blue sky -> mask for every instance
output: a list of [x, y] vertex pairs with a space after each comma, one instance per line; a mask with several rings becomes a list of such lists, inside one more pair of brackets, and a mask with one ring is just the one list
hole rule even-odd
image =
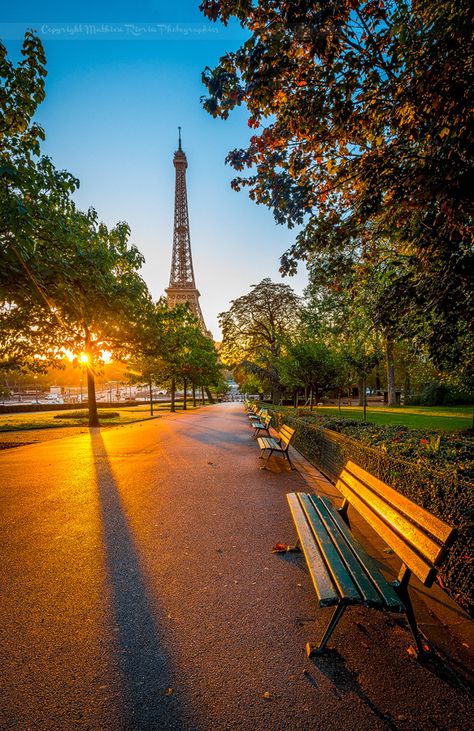
[[[271, 212], [249, 200], [246, 192], [236, 193], [229, 188], [234, 172], [223, 162], [229, 149], [246, 145], [249, 135], [246, 109], [237, 109], [228, 121], [215, 120], [202, 110], [199, 99], [205, 92], [199, 77], [205, 65], [214, 66], [222, 54], [237, 47], [245, 36], [238, 26], [227, 28], [210, 24], [198, 10], [199, 0], [182, 0], [174, 5], [158, 0], [143, 2], [27, 2], [1, 10], [0, 35], [13, 58], [17, 57], [23, 32], [28, 26], [36, 29], [43, 40], [48, 61], [47, 96], [37, 115], [47, 134], [43, 151], [51, 156], [57, 166], [68, 170], [82, 181], [75, 198], [83, 209], [93, 205], [107, 224], [126, 219], [132, 228], [132, 240], [147, 258], [142, 273], [154, 297], [160, 296], [168, 283], [172, 240], [174, 189], [173, 153], [177, 146], [177, 125], [183, 126], [183, 146], [189, 162], [187, 179], [194, 269], [204, 317], [215, 338], [219, 337], [217, 313], [229, 308], [229, 301], [247, 292], [250, 286], [267, 276], [279, 282], [279, 257], [291, 244], [296, 233], [275, 224]], [[304, 270], [286, 281], [300, 293], [307, 282]]]

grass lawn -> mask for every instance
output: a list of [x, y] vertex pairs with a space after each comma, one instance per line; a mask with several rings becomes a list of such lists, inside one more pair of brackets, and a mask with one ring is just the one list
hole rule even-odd
[[[472, 425], [473, 406], [429, 407], [401, 406], [396, 408], [378, 407], [367, 408], [367, 421], [382, 425], [401, 425], [412, 428], [431, 430], [454, 431], [469, 429]], [[341, 407], [340, 417], [363, 420], [363, 408], [358, 406], [348, 407]], [[339, 418], [339, 411], [337, 407], [331, 406], [313, 407], [313, 415], [320, 415]], [[309, 412], [309, 407], [305, 407], [305, 411]]]
[[[84, 415], [79, 418], [66, 418], [69, 411], [56, 411], [4, 414], [0, 414], [0, 432], [6, 432], [39, 429], [81, 426], [88, 426], [88, 418], [84, 409]], [[150, 417], [150, 410], [148, 404], [121, 409], [98, 409], [100, 426], [108, 426], [123, 425], [158, 417], [165, 412], [169, 412], [169, 402], [154, 403], [154, 416]], [[111, 411], [119, 414], [115, 417], [101, 419], [101, 415]], [[182, 402], [176, 404], [176, 411], [182, 411]], [[192, 403], [188, 403], [188, 409], [193, 410]], [[75, 407], [72, 411], [79, 411]]]

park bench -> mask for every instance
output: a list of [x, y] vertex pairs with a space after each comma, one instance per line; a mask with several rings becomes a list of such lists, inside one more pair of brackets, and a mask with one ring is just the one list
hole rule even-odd
[[257, 409], [254, 413], [248, 414], [248, 417], [251, 424], [252, 425], [256, 422], [260, 421], [267, 415], [268, 411], [267, 409], [263, 408], [259, 409]]
[[[302, 548], [317, 596], [320, 607], [335, 606], [334, 611], [318, 645], [312, 647], [308, 642], [306, 649], [308, 656], [321, 654], [346, 608], [350, 605], [363, 605], [374, 609], [405, 613], [416, 643], [419, 658], [423, 659], [426, 652], [417, 624], [408, 589], [410, 578], [415, 575], [425, 587], [430, 587], [435, 579], [438, 569], [455, 537], [455, 530], [445, 523], [354, 463], [348, 460], [336, 485], [343, 497], [342, 507], [337, 511], [328, 498], [304, 493], [290, 493], [287, 498], [298, 535], [298, 547]], [[397, 580], [393, 583], [386, 580], [378, 568], [349, 530], [347, 514], [349, 506], [355, 509], [402, 561]]]
[[256, 439], [261, 431], [266, 431], [269, 437], [270, 435], [270, 426], [272, 419], [271, 415], [265, 412], [265, 416], [257, 421], [253, 421], [251, 425], [254, 429], [254, 435]]
[[288, 450], [296, 430], [284, 424], [276, 434], [276, 437], [271, 436], [265, 437], [258, 437], [257, 439], [260, 450], [260, 458], [263, 458], [265, 451], [268, 449], [269, 453], [264, 464], [260, 469], [265, 469], [271, 456], [275, 452], [281, 453], [288, 461], [292, 470], [294, 469], [290, 459]]

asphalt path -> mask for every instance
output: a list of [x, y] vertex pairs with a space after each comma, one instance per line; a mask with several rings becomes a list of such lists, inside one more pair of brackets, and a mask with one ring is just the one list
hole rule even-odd
[[259, 471], [258, 452], [241, 405], [223, 404], [152, 421], [6, 450], [0, 454], [1, 631], [0, 729], [99, 730], [146, 729], [196, 731], [239, 729], [251, 731], [418, 729], [465, 730], [472, 727], [472, 708], [466, 692], [448, 683], [434, 668], [421, 666], [410, 654], [411, 639], [402, 619], [357, 607], [347, 611], [332, 638], [329, 655], [309, 661], [304, 654], [305, 641], [317, 638], [328, 619], [326, 611], [317, 609], [310, 580], [301, 554], [271, 554], [274, 543], [295, 541], [285, 493], [307, 488], [300, 474], [273, 460], [271, 471]]

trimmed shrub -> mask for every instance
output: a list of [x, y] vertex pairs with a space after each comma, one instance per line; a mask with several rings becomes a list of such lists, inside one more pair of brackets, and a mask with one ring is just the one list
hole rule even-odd
[[[88, 412], [83, 410], [81, 411], [70, 411], [66, 413], [57, 414], [52, 418], [63, 420], [65, 419], [80, 420], [88, 419]], [[98, 413], [99, 417], [99, 420], [110, 419], [115, 418], [120, 416], [119, 412], [109, 411], [104, 411], [100, 410]]]

